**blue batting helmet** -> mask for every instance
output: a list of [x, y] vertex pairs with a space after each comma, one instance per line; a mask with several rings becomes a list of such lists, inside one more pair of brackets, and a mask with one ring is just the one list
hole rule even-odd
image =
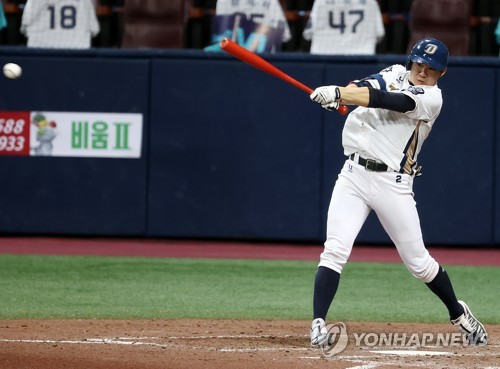
[[447, 66], [449, 52], [445, 44], [434, 38], [425, 38], [416, 43], [407, 59], [406, 66], [407, 70], [411, 69], [412, 62], [427, 64], [432, 68], [441, 71], [446, 70]]

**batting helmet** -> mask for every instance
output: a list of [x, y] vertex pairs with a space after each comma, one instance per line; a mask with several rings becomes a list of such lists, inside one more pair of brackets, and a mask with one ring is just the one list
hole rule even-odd
[[445, 44], [434, 38], [425, 38], [416, 43], [407, 59], [406, 65], [406, 69], [410, 70], [412, 62], [427, 64], [432, 68], [441, 71], [446, 70], [447, 66], [449, 52]]

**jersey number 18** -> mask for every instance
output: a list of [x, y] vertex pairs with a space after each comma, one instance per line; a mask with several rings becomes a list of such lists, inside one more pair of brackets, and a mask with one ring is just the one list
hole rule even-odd
[[[64, 29], [73, 29], [76, 25], [76, 15], [77, 11], [74, 6], [66, 5], [68, 6], [62, 6], [59, 11], [60, 15], [59, 19], [60, 27]], [[58, 15], [55, 6], [47, 6], [50, 13], [50, 29], [55, 29], [57, 25], [56, 19]]]

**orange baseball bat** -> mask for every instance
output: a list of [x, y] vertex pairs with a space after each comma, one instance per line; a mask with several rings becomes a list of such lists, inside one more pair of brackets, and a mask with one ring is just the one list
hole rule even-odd
[[[228, 53], [252, 66], [276, 77], [277, 77], [294, 86], [301, 89], [310, 95], [313, 91], [311, 88], [296, 80], [254, 53], [246, 49], [229, 39], [225, 38], [220, 43], [220, 47]], [[343, 115], [344, 115], [349, 111], [346, 105], [339, 105], [338, 111]]]

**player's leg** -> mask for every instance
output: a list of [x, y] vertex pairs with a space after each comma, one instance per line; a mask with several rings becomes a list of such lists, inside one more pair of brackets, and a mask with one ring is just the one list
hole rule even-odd
[[[452, 323], [460, 328], [469, 340], [473, 339], [477, 342], [487, 341], [486, 333], [483, 326], [471, 313], [467, 313], [466, 305], [458, 301], [448, 274], [430, 255], [423, 242], [419, 218], [412, 192], [412, 177], [406, 176], [399, 182], [394, 181], [393, 174], [389, 173], [381, 177], [383, 192], [383, 201], [375, 200], [373, 207], [384, 228], [391, 238], [396, 246], [399, 254], [409, 271], [416, 277], [422, 280], [430, 289], [447, 307]], [[390, 208], [384, 204], [389, 202]], [[466, 327], [463, 330], [461, 324]]]
[[327, 227], [327, 237], [324, 250], [321, 255], [314, 286], [313, 307], [314, 319], [311, 326], [311, 345], [320, 346], [327, 341], [326, 329], [326, 316], [337, 290], [342, 270], [351, 252], [354, 241], [371, 209], [367, 206], [362, 194], [359, 189], [364, 187], [366, 171], [362, 168], [357, 168], [347, 161], [334, 187], [328, 212]]
[[423, 242], [422, 234], [420, 226], [420, 221], [413, 196], [412, 187], [413, 178], [407, 175], [403, 175], [396, 173], [381, 173], [378, 175], [374, 176], [372, 181], [373, 191], [376, 195], [372, 199], [371, 205], [383, 227], [395, 245], [399, 254], [406, 266], [413, 275], [427, 283], [433, 280], [436, 276], [440, 267], [435, 260], [431, 257]]
[[[369, 188], [365, 170], [357, 166], [353, 166], [351, 162], [347, 160], [334, 187], [328, 211], [327, 226], [327, 232], [324, 250], [321, 255], [315, 282], [314, 317], [325, 319], [329, 307], [336, 291], [340, 274], [350, 255], [355, 240], [371, 209], [366, 203], [364, 194], [360, 191], [364, 188]], [[322, 298], [327, 296], [326, 301]]]

